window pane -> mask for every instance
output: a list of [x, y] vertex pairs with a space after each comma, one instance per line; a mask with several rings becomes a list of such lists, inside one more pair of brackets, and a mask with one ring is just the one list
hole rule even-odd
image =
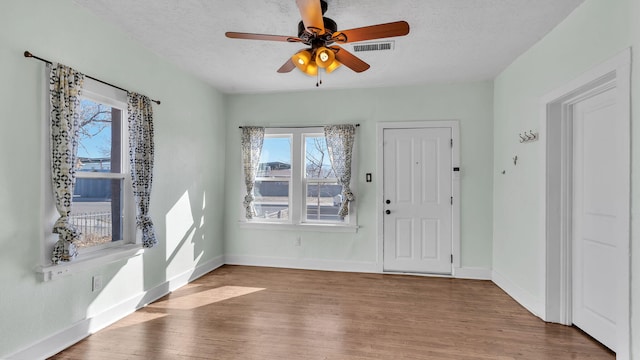
[[80, 122], [79, 135], [78, 158], [77, 169], [80, 171], [103, 172], [110, 172], [117, 173], [121, 172], [120, 156], [121, 152], [120, 135], [120, 110], [106, 105], [83, 99], [80, 104]]
[[82, 234], [78, 247], [83, 248], [103, 244], [122, 239], [122, 199], [123, 179], [118, 179], [77, 178], [70, 219], [71, 223], [75, 225]]
[[291, 166], [291, 145], [292, 141], [290, 136], [267, 136], [264, 138], [256, 184], [254, 188], [255, 205], [257, 218], [268, 219], [276, 221], [283, 221], [289, 219], [290, 200], [290, 183], [292, 171]]
[[289, 220], [289, 181], [256, 181], [254, 188], [255, 206], [258, 219], [259, 218], [279, 220]]
[[307, 179], [320, 179], [335, 178], [335, 175], [331, 166], [325, 138], [324, 136], [305, 136], [305, 175]]
[[291, 176], [291, 137], [264, 137], [263, 146], [261, 154], [259, 168], [257, 176], [260, 177], [281, 178], [285, 178], [289, 179]]
[[331, 183], [309, 182], [307, 185], [307, 196], [306, 200], [307, 212], [307, 220], [315, 221], [345, 222], [342, 218], [337, 215], [340, 209], [342, 202], [342, 186], [335, 182]]

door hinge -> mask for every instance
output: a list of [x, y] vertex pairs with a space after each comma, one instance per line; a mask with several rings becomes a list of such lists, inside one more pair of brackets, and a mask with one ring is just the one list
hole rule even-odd
[[450, 139], [450, 145], [452, 149], [453, 147], [453, 139]]
[[451, 205], [453, 205], [453, 197], [451, 197], [450, 200]]
[[450, 257], [451, 263], [453, 263], [453, 254], [451, 254]]

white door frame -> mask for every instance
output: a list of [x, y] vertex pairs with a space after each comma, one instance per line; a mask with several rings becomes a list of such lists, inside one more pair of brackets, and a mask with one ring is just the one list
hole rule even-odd
[[384, 178], [383, 154], [384, 129], [411, 129], [434, 128], [450, 128], [453, 142], [451, 158], [452, 184], [452, 194], [453, 198], [452, 211], [452, 230], [451, 234], [453, 262], [452, 267], [452, 276], [455, 276], [456, 270], [460, 268], [460, 171], [453, 171], [454, 166], [460, 170], [460, 155], [459, 124], [459, 120], [437, 120], [433, 121], [414, 121], [392, 122], [379, 122], [377, 125], [377, 150], [376, 154], [377, 158], [376, 190], [377, 232], [377, 262], [378, 272], [384, 273], [383, 255], [384, 251], [383, 243], [384, 237], [383, 227], [384, 219], [384, 196], [383, 180]]
[[[626, 200], [627, 216], [624, 216], [624, 225], [630, 231], [630, 199], [631, 183], [630, 171], [631, 165], [630, 152], [630, 71], [631, 53], [629, 48], [622, 53], [590, 70], [576, 79], [542, 97], [540, 105], [540, 191], [542, 204], [540, 217], [541, 233], [544, 237], [543, 253], [540, 258], [545, 261], [540, 278], [545, 292], [545, 305], [543, 316], [545, 321], [571, 325], [571, 295], [572, 291], [571, 274], [571, 260], [572, 156], [572, 105], [585, 98], [612, 88], [616, 89], [616, 101], [620, 111], [618, 115], [623, 121], [624, 130], [629, 136], [619, 139], [626, 151], [619, 155], [628, 166], [623, 177], [627, 194]], [[622, 269], [627, 269], [619, 274], [621, 287], [615, 295], [618, 300], [617, 333], [618, 342], [616, 351], [617, 359], [630, 359], [630, 352], [630, 237], [622, 244], [616, 257]]]

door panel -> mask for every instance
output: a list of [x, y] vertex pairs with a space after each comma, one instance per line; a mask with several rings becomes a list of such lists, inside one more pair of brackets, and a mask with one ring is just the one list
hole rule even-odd
[[620, 134], [621, 128], [617, 119], [615, 89], [612, 89], [577, 103], [573, 108], [573, 190], [572, 255], [572, 322], [583, 330], [608, 347], [615, 351], [616, 339], [616, 325], [618, 274], [616, 259], [617, 247], [621, 245], [627, 230], [621, 228], [621, 216], [624, 212], [623, 176], [625, 164], [618, 160], [617, 140], [626, 134]]
[[422, 234], [421, 238], [423, 242], [422, 245], [422, 251], [423, 249], [422, 258], [425, 259], [437, 259], [439, 254], [439, 245], [438, 241], [428, 241], [431, 239], [439, 239], [439, 219], [422, 219]]
[[391, 213], [384, 216], [383, 227], [383, 246], [384, 270], [388, 271], [451, 274], [452, 217], [450, 200], [452, 191], [451, 180], [451, 128], [419, 128], [417, 129], [385, 129], [383, 134], [384, 144], [383, 157], [384, 199], [390, 201], [384, 208]]
[[413, 257], [412, 231], [412, 219], [396, 218], [396, 238], [399, 241], [396, 241], [396, 258], [401, 259], [412, 259]]

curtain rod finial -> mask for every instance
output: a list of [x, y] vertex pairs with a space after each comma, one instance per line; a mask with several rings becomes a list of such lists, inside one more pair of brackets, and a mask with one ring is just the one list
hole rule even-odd
[[24, 51], [24, 57], [33, 57], [33, 54], [28, 51]]

